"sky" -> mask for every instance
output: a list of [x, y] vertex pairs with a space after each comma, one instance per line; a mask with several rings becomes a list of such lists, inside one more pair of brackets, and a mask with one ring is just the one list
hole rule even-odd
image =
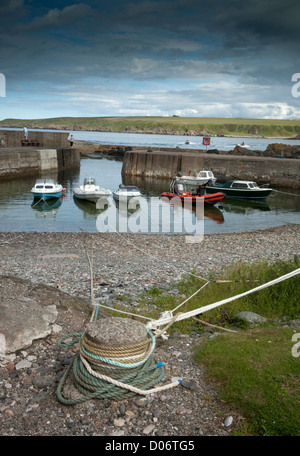
[[91, 1], [19, 0], [0, 0], [0, 120], [11, 118], [33, 119], [54, 117], [161, 116], [296, 119], [300, 119], [300, 0], [130, 0]]

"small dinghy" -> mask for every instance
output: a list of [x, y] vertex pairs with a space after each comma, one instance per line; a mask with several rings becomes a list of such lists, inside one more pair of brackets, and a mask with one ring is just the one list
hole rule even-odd
[[139, 190], [136, 186], [125, 186], [124, 184], [120, 184], [119, 187], [119, 189], [117, 191], [113, 192], [113, 198], [118, 201], [121, 199], [128, 199], [134, 197], [139, 197], [141, 196], [141, 192]]
[[112, 193], [110, 190], [100, 187], [96, 184], [96, 182], [94, 178], [85, 178], [82, 186], [78, 187], [73, 190], [74, 196], [80, 199], [89, 201], [93, 202], [97, 202], [99, 198], [105, 197], [109, 197]]

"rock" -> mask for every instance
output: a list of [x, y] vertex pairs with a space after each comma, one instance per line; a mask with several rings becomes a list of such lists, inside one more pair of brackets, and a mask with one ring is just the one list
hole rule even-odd
[[144, 434], [148, 435], [149, 434], [154, 430], [155, 426], [156, 425], [151, 424], [149, 425], [145, 427], [147, 428], [144, 428], [143, 433]]
[[119, 418], [121, 419], [115, 419], [114, 421], [114, 425], [118, 427], [120, 427], [124, 426], [125, 422], [125, 419]]
[[292, 319], [294, 320], [290, 320], [289, 325], [288, 323], [289, 327], [290, 327], [294, 329], [300, 329], [300, 319]]
[[24, 360], [20, 361], [20, 362], [16, 364], [15, 369], [18, 370], [22, 369], [29, 368], [32, 366], [32, 363], [27, 360]]
[[240, 312], [234, 316], [234, 320], [241, 320], [253, 325], [258, 324], [266, 323], [267, 321], [267, 319], [253, 312], [247, 311], [244, 311]]
[[185, 388], [189, 389], [193, 389], [195, 386], [195, 382], [192, 380], [183, 380], [181, 383], [181, 385]]
[[225, 427], [228, 427], [232, 425], [233, 421], [233, 418], [234, 417], [230, 416], [226, 418], [224, 424]]
[[35, 376], [32, 381], [33, 385], [34, 385], [41, 389], [46, 388], [55, 384], [55, 378], [54, 378], [50, 376]]

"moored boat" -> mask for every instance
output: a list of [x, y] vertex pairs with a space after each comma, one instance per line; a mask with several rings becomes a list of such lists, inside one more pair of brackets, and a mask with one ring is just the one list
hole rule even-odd
[[216, 185], [206, 185], [205, 188], [207, 194], [211, 194], [217, 191], [223, 192], [227, 197], [239, 199], [245, 199], [264, 200], [272, 193], [273, 189], [266, 187], [259, 187], [256, 182], [252, 181], [240, 180], [229, 180], [223, 184]]
[[113, 198], [118, 201], [121, 199], [128, 199], [134, 197], [140, 197], [141, 195], [141, 193], [137, 186], [125, 186], [124, 184], [120, 184], [118, 190], [113, 192]]
[[180, 184], [184, 185], [186, 190], [192, 192], [196, 192], [198, 187], [202, 185], [206, 184], [210, 182], [215, 183], [216, 179], [211, 171], [207, 170], [203, 170], [198, 173], [198, 175], [196, 176], [182, 175], [181, 172], [176, 175], [172, 181], [170, 187], [170, 191], [176, 191], [176, 185]]
[[198, 202], [196, 201], [202, 201], [206, 204], [210, 204], [213, 205], [223, 200], [225, 196], [222, 192], [217, 192], [210, 194], [202, 194], [204, 195], [193, 194], [190, 192], [185, 192], [181, 194], [170, 192], [164, 192], [160, 195], [163, 197], [167, 197], [168, 199], [177, 198], [182, 201], [185, 201], [193, 203], [193, 204]]
[[54, 179], [50, 179], [46, 178], [44, 179], [37, 179], [35, 184], [31, 191], [33, 195], [34, 199], [39, 199], [44, 201], [53, 198], [59, 198], [65, 190], [62, 185], [57, 183]]
[[74, 196], [80, 199], [89, 201], [93, 202], [97, 202], [99, 198], [104, 197], [108, 197], [113, 193], [109, 190], [101, 187], [97, 185], [96, 184], [95, 178], [90, 178], [90, 177], [84, 179], [84, 184], [79, 187], [74, 188], [73, 190]]

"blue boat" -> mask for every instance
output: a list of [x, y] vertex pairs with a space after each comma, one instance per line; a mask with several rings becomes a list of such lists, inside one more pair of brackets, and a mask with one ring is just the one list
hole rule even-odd
[[32, 193], [34, 197], [34, 199], [39, 199], [44, 201], [50, 199], [55, 198], [59, 198], [65, 190], [62, 186], [62, 185], [57, 183], [54, 179], [37, 179], [35, 185], [31, 190]]

